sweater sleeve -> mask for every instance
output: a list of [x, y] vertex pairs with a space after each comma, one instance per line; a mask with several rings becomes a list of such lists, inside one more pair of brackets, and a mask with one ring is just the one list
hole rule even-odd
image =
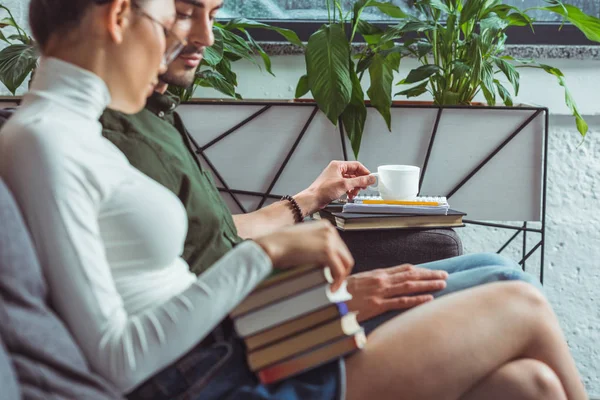
[[22, 209], [32, 234], [50, 289], [51, 300], [54, 306], [73, 334], [93, 369], [126, 393], [185, 354], [205, 337], [272, 269], [271, 261], [258, 245], [252, 242], [242, 243], [223, 257], [181, 293], [164, 302], [131, 316], [127, 313], [112, 276], [100, 230], [98, 217], [104, 197], [110, 195], [108, 188], [94, 181], [93, 172], [81, 167], [68, 155], [52, 149], [52, 144], [44, 143], [30, 135], [21, 135], [10, 143], [3, 153], [6, 157], [1, 170]]

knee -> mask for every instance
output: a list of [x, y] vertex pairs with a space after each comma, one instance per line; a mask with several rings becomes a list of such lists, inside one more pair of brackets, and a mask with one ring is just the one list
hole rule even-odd
[[533, 396], [531, 397], [534, 399], [561, 400], [566, 399], [564, 389], [560, 380], [554, 371], [548, 366], [540, 361], [530, 360], [529, 376], [532, 387]]
[[544, 312], [551, 311], [550, 305], [544, 295], [539, 289], [528, 283], [521, 281], [512, 281], [503, 284], [502, 289], [504, 291], [503, 296], [505, 300], [515, 305], [516, 309], [523, 311], [528, 311], [536, 315], [540, 315]]
[[481, 253], [478, 254], [480, 265], [495, 266], [500, 266], [513, 269], [521, 270], [520, 265], [514, 260], [496, 253]]

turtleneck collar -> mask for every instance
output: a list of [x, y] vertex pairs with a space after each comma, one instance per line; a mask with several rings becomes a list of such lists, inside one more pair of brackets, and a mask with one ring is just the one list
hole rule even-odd
[[89, 71], [70, 63], [54, 58], [43, 58], [36, 72], [29, 92], [24, 97], [24, 102], [27, 102], [30, 96], [38, 96], [50, 99], [89, 119], [98, 120], [111, 100], [110, 93], [106, 84], [99, 76]]

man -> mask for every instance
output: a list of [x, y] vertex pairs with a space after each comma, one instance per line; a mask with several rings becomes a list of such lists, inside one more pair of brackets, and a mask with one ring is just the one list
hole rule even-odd
[[[293, 224], [297, 218], [297, 207], [306, 216], [345, 194], [353, 196], [374, 182], [367, 169], [358, 162], [332, 162], [309, 188], [292, 197], [294, 201], [285, 200], [248, 214], [232, 216], [220, 195], [209, 172], [204, 170], [196, 160], [181, 120], [174, 111], [178, 104], [177, 99], [166, 92], [168, 85], [187, 87], [193, 82], [195, 73], [202, 59], [204, 49], [213, 43], [212, 25], [215, 15], [222, 5], [222, 0], [178, 0], [177, 5], [178, 20], [189, 26], [188, 45], [160, 79], [144, 110], [138, 114], [129, 116], [108, 109], [101, 119], [104, 129], [103, 134], [123, 151], [133, 165], [174, 192], [182, 201], [188, 213], [189, 225], [184, 255], [194, 273], [200, 274], [244, 238], [255, 238]], [[539, 285], [532, 277], [521, 271], [515, 263], [495, 255], [473, 255], [432, 263], [423, 268], [406, 265], [360, 273], [349, 278], [348, 287], [354, 297], [349, 307], [359, 312], [360, 320], [373, 320], [377, 324], [403, 310], [416, 306], [444, 294], [488, 282], [506, 279], [520, 279]]]

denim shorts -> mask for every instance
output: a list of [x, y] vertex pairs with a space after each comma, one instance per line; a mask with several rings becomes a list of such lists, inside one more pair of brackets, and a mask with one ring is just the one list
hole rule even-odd
[[263, 385], [249, 369], [246, 361], [244, 343], [233, 334], [228, 339], [218, 340], [209, 345], [202, 344], [193, 349], [179, 360], [154, 376], [126, 396], [130, 400], [247, 400], [345, 400], [345, 368], [343, 359], [338, 359], [306, 372], [270, 385]]

